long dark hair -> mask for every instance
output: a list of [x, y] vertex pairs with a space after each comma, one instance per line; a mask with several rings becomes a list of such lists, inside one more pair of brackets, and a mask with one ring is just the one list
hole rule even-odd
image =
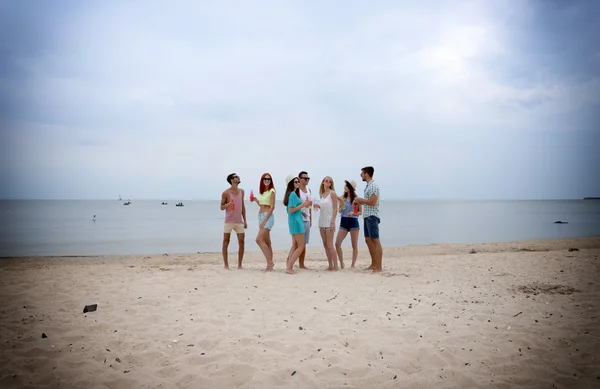
[[354, 188], [346, 179], [345, 184], [345, 185], [348, 189], [348, 192], [344, 192], [343, 196], [344, 198], [348, 198], [348, 196], [351, 203], [352, 203], [356, 197], [356, 193]]
[[292, 192], [296, 193], [297, 196], [300, 197], [299, 188], [294, 189], [294, 181], [299, 178], [298, 177], [294, 177], [287, 185], [286, 190], [283, 201], [284, 206], [288, 207], [287, 206], [289, 201], [289, 197]]

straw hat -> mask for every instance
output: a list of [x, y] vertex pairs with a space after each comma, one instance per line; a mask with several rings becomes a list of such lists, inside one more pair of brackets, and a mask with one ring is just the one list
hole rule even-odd
[[354, 180], [350, 180], [348, 181], [354, 189], [355, 191], [357, 186], [357, 185], [355, 181]]
[[297, 177], [293, 174], [288, 174], [286, 177], [286, 185], [287, 185], [291, 182], [289, 181], [295, 180], [293, 179]]

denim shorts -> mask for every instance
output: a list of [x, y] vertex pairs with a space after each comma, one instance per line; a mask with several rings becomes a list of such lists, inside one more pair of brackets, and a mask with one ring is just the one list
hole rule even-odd
[[[272, 229], [274, 225], [274, 216], [272, 213], [268, 219], [265, 224], [265, 228], [272, 230]], [[263, 213], [259, 213], [258, 216], [258, 221], [259, 225], [261, 224], [267, 214], [267, 212]]]
[[350, 231], [353, 230], [360, 230], [358, 218], [354, 217], [341, 217], [340, 222], [340, 230]]
[[365, 238], [375, 239], [379, 239], [379, 225], [380, 221], [379, 217], [375, 216], [369, 216], [365, 218], [364, 219], [364, 234]]

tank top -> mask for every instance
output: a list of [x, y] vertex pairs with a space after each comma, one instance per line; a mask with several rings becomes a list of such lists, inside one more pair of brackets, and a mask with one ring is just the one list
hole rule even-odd
[[[299, 190], [300, 194], [300, 198], [303, 203], [307, 200], [311, 201], [312, 200], [310, 188], [305, 188], [308, 189], [306, 193], [301, 190], [302, 189]], [[310, 221], [310, 207], [305, 207], [303, 208], [302, 209], [302, 218], [304, 222], [306, 222]]]
[[348, 214], [354, 212], [354, 207], [352, 203], [351, 203], [349, 199], [345, 199], [345, 207], [342, 211], [341, 213], [341, 217], [347, 217], [358, 218], [358, 216], [356, 215], [352, 216], [348, 216]]
[[320, 205], [319, 226], [321, 228], [327, 228], [331, 227], [332, 220], [333, 216], [334, 205], [335, 205], [331, 197], [331, 193], [326, 197], [321, 199]]
[[225, 223], [243, 223], [242, 210], [242, 190], [238, 190], [240, 191], [235, 195], [229, 190], [229, 197], [230, 197], [229, 201], [233, 201], [233, 205], [231, 208], [227, 208], [226, 211]]

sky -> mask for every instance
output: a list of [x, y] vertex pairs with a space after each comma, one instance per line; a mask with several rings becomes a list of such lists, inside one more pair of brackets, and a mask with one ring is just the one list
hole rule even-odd
[[261, 173], [270, 172], [283, 196], [286, 175], [306, 170], [312, 178], [310, 187], [314, 192], [325, 175], [333, 177], [339, 194], [345, 179], [356, 179], [361, 193], [360, 168], [371, 165], [383, 199], [569, 199], [600, 195], [600, 39], [600, 1], [519, 0], [454, 1], [219, 1], [182, 0], [137, 2], [110, 0], [94, 2], [29, 0], [0, 2], [0, 199], [161, 199], [218, 199], [227, 186], [226, 176], [233, 171], [242, 177], [242, 188], [257, 190]]

